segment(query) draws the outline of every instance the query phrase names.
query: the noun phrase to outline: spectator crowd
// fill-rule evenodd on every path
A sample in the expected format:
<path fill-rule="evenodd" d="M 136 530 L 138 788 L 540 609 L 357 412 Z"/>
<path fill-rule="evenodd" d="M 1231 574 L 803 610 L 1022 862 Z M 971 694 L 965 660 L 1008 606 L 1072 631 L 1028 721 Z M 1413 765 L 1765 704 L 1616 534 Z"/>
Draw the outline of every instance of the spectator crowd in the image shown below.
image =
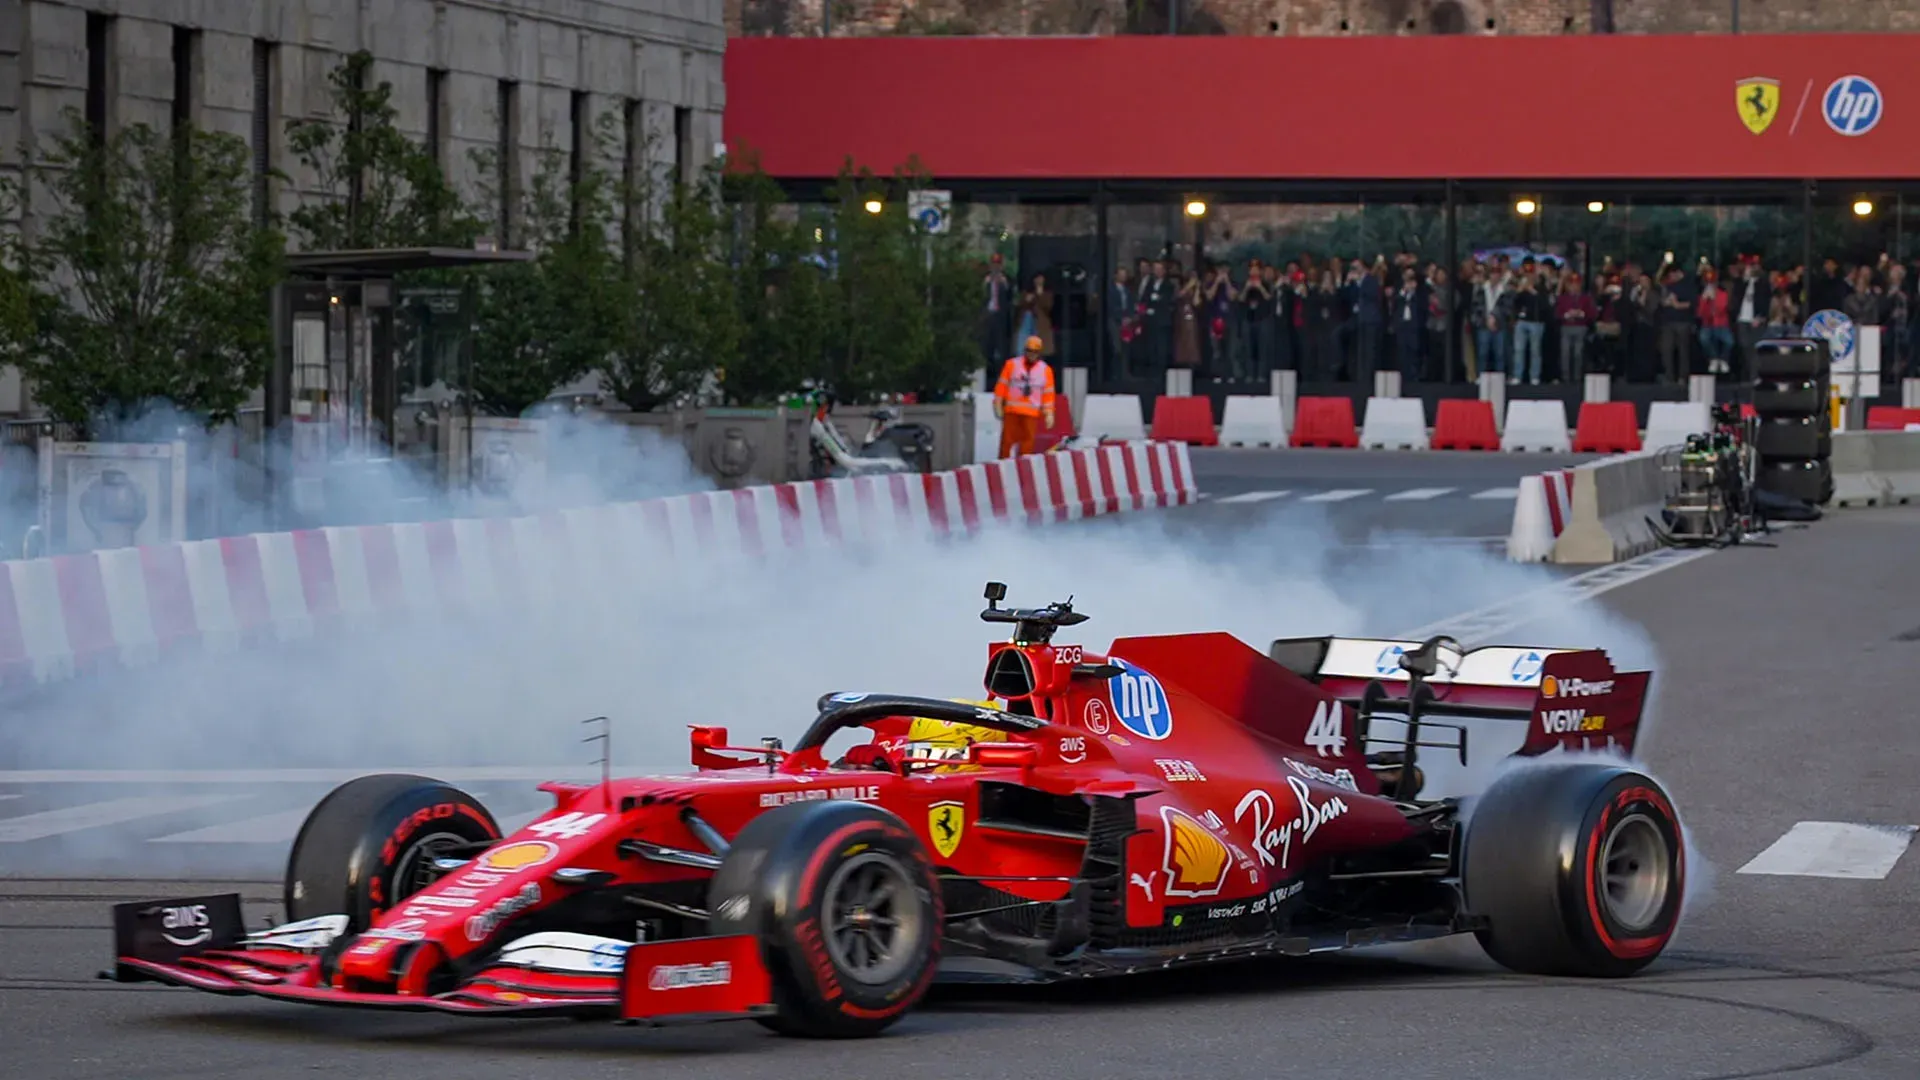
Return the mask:
<path fill-rule="evenodd" d="M 1216 261 L 1196 271 L 1174 261 L 1142 259 L 1118 270 L 1089 308 L 1105 321 L 1110 374 L 1153 380 L 1168 368 L 1186 368 L 1211 378 L 1262 382 L 1272 370 L 1297 369 L 1303 382 L 1371 382 L 1375 371 L 1397 370 L 1406 382 L 1472 381 L 1482 372 L 1501 372 L 1522 384 L 1577 383 L 1587 373 L 1609 373 L 1633 382 L 1679 382 L 1692 373 L 1746 379 L 1753 346 L 1764 338 L 1797 334 L 1811 311 L 1838 310 L 1858 324 L 1883 326 L 1882 377 L 1912 376 L 1915 306 L 1909 268 L 1883 254 L 1877 262 L 1844 268 L 1830 257 L 1809 277 L 1804 266 L 1770 269 L 1756 256 L 1740 256 L 1724 267 L 1667 261 L 1653 271 L 1607 258 L 1592 270 L 1593 282 L 1555 255 L 1491 253 L 1464 261 L 1456 273 L 1406 253 L 1366 261 L 1302 256 L 1278 266 L 1254 258 L 1238 267 Z M 1038 335 L 1050 360 L 1065 299 L 1038 273 L 1017 290 L 996 255 L 987 274 L 982 343 L 1008 356 L 1014 342 Z M 1458 334 L 1453 366 L 1447 369 L 1447 337 Z"/>

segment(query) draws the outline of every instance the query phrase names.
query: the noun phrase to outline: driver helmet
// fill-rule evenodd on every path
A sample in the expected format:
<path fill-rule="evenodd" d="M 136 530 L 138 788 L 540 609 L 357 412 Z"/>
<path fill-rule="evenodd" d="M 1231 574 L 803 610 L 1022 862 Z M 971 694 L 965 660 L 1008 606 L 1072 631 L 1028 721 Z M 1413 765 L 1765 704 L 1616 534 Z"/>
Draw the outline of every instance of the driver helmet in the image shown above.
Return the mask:
<path fill-rule="evenodd" d="M 953 758 L 956 764 L 931 766 L 919 765 L 914 767 L 937 773 L 968 771 L 979 767 L 966 764 L 967 747 L 975 743 L 1000 743 L 1008 741 L 1007 733 L 992 728 L 953 721 L 913 717 L 908 731 L 905 757 L 914 758 Z M 954 699 L 962 703 L 984 708 L 1001 709 L 1001 705 L 991 700 L 981 701 Z"/>

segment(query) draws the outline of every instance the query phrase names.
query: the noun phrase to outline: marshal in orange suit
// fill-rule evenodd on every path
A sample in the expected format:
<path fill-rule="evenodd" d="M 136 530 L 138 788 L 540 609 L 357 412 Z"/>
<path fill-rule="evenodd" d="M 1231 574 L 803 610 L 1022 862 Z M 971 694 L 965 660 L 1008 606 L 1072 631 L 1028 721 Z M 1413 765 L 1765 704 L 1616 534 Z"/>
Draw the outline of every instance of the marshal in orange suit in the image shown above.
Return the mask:
<path fill-rule="evenodd" d="M 1053 425 L 1055 414 L 1055 384 L 1052 370 L 1042 357 L 1043 342 L 1038 336 L 1026 338 L 1024 354 L 1014 356 L 1005 362 L 994 390 L 994 411 L 1003 424 L 998 456 L 1003 458 L 1019 454 L 1035 454 L 1039 435 Z"/>

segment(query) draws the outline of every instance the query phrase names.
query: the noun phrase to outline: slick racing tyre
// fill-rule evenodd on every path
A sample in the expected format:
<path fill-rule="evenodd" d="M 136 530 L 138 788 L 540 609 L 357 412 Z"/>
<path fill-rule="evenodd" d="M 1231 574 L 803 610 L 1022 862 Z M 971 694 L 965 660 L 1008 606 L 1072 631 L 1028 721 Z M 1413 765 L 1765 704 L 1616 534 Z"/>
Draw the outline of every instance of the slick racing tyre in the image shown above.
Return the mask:
<path fill-rule="evenodd" d="M 1630 975 L 1655 959 L 1668 943 L 1679 919 L 1684 888 L 1685 856 L 1679 822 L 1669 797 L 1654 780 L 1629 768 L 1594 762 L 1527 764 L 1497 780 L 1471 809 L 1465 832 L 1462 875 L 1467 911 L 1487 921 L 1475 934 L 1490 957 L 1511 970 L 1533 974 L 1615 977 Z"/>
<path fill-rule="evenodd" d="M 897 816 L 869 804 L 840 800 L 794 803 L 771 810 L 752 820 L 736 837 L 708 889 L 711 933 L 756 935 L 772 984 L 775 1015 L 760 1018 L 763 1025 L 786 1035 L 836 1038 L 874 1036 L 895 1022 L 923 996 L 937 969 L 943 917 L 941 894 L 923 844 Z"/>
<path fill-rule="evenodd" d="M 502 834 L 490 813 L 471 795 L 427 777 L 401 774 L 379 774 L 357 778 L 334 789 L 309 813 L 292 846 L 285 882 L 285 907 L 289 922 L 331 914 L 347 914 L 349 934 L 365 930 L 377 916 L 434 879 L 432 861 L 440 854 L 498 840 Z"/>

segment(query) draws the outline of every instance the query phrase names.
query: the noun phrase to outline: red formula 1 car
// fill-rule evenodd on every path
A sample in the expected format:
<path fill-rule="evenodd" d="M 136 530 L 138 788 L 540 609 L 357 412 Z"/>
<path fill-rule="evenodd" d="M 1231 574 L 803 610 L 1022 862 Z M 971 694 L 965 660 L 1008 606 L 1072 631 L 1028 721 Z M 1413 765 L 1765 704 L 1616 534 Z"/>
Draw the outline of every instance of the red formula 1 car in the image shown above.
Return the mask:
<path fill-rule="evenodd" d="M 1423 798 L 1422 750 L 1467 759 L 1468 716 L 1526 726 L 1516 758 L 1584 748 L 1630 756 L 1650 675 L 1615 671 L 1604 652 L 1322 638 L 1280 640 L 1264 655 L 1223 633 L 1121 638 L 1102 656 L 1051 639 L 1088 618 L 1067 604 L 1007 610 L 994 583 L 982 619 L 1015 627 L 1010 641 L 989 646 L 983 703 L 861 693 L 828 694 L 795 746 L 729 747 L 724 727 L 692 730 L 693 774 L 543 785 L 557 805 L 510 837 L 473 797 L 421 776 L 371 775 L 342 785 L 315 807 L 294 844 L 285 885 L 286 925 L 246 934 L 233 894 L 119 905 L 115 977 L 322 1004 L 507 1014 L 555 1012 L 649 1022 L 750 1016 L 783 1033 L 835 1036 L 875 1034 L 913 1007 L 934 980 L 1029 982 L 1111 974 L 1267 954 L 1295 955 L 1472 931 L 1494 960 L 1519 971 L 1621 977 L 1659 955 L 1679 919 L 1685 864 L 1678 816 L 1660 785 L 1619 758 L 1577 755 L 1506 769 L 1473 800 Z"/>

